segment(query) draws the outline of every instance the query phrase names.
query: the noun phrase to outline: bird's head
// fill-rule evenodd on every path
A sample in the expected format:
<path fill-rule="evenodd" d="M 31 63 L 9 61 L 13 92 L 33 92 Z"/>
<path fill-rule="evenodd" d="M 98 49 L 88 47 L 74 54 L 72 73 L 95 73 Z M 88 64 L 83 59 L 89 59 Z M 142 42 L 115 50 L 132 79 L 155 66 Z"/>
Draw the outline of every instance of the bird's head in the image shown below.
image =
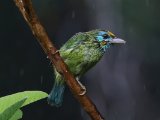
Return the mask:
<path fill-rule="evenodd" d="M 112 32 L 103 30 L 98 30 L 94 33 L 95 39 L 98 43 L 99 41 L 100 46 L 104 52 L 105 52 L 107 48 L 108 48 L 112 45 L 117 44 L 123 44 L 127 41 L 125 41 L 121 39 L 116 37 Z"/>

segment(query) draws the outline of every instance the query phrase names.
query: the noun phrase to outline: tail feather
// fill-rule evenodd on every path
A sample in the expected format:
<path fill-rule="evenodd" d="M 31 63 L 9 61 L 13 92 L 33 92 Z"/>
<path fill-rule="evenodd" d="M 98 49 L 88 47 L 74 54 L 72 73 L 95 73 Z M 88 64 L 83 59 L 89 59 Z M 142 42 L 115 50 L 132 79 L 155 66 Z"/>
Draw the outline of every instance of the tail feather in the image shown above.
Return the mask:
<path fill-rule="evenodd" d="M 60 107 L 62 105 L 63 99 L 63 95 L 65 87 L 65 84 L 55 82 L 55 83 L 52 90 L 49 95 L 48 99 L 48 103 L 53 106 Z"/>

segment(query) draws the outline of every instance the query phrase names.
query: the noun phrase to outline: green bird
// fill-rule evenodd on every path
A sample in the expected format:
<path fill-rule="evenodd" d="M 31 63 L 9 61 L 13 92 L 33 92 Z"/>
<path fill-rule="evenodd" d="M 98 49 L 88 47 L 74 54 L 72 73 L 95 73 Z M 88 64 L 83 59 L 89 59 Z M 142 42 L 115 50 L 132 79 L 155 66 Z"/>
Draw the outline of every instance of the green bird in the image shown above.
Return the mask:
<path fill-rule="evenodd" d="M 108 48 L 114 44 L 125 43 L 125 41 L 119 38 L 118 38 L 112 33 L 106 30 L 102 30 L 96 29 L 98 30 L 94 30 L 87 32 L 82 32 L 78 33 L 72 37 L 60 48 L 59 52 L 65 63 L 68 65 L 69 69 L 72 73 L 78 82 L 82 87 L 84 90 L 85 92 L 86 90 L 85 86 L 82 85 L 79 80 L 81 77 L 83 75 L 97 63 L 102 57 Z M 48 98 L 48 102 L 50 105 L 58 107 L 61 106 L 61 105 L 63 101 L 63 95 L 66 85 L 63 76 L 57 72 L 55 68 L 54 67 L 55 78 L 55 82 L 51 92 L 50 93 Z M 83 92 L 82 96 L 84 94 Z"/>

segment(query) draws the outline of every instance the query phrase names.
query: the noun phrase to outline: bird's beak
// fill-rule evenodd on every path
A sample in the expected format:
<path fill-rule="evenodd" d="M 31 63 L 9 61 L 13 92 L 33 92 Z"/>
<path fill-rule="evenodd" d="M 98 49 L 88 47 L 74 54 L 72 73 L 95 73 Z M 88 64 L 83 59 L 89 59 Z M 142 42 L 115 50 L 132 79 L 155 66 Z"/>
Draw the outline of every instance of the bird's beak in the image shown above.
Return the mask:
<path fill-rule="evenodd" d="M 110 43 L 117 44 L 125 44 L 127 42 L 124 40 L 119 38 L 115 38 L 111 40 Z"/>

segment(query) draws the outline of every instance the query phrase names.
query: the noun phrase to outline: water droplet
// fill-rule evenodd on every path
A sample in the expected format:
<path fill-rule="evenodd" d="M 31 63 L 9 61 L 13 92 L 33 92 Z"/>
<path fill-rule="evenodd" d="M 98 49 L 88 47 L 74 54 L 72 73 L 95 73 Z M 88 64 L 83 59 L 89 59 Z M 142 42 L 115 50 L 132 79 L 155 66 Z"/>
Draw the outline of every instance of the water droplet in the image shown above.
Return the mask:
<path fill-rule="evenodd" d="M 40 79 L 41 85 L 43 82 L 43 75 L 41 75 Z"/>
<path fill-rule="evenodd" d="M 150 1 L 148 0 L 145 1 L 147 7 L 149 7 Z"/>
<path fill-rule="evenodd" d="M 24 3 L 22 2 L 24 1 L 20 0 L 21 3 Z"/>
<path fill-rule="evenodd" d="M 24 74 L 24 69 L 22 67 L 19 72 L 20 77 L 22 77 Z"/>
<path fill-rule="evenodd" d="M 146 89 L 146 85 L 142 86 L 144 87 L 144 92 Z"/>
<path fill-rule="evenodd" d="M 76 18 L 75 17 L 75 11 L 72 11 L 72 19 Z"/>
<path fill-rule="evenodd" d="M 129 32 L 132 33 L 134 32 L 134 30 L 132 26 L 129 27 Z"/>
<path fill-rule="evenodd" d="M 92 8 L 95 9 L 96 8 L 95 4 L 92 4 Z"/>

